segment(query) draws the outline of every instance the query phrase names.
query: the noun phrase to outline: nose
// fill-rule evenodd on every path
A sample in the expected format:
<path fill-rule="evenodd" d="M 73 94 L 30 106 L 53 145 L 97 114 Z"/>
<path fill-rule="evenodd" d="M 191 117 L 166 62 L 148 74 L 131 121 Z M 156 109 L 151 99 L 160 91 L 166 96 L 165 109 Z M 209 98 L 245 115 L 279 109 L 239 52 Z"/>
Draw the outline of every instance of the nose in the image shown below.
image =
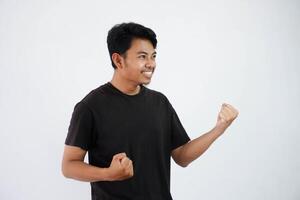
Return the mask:
<path fill-rule="evenodd" d="M 155 60 L 151 59 L 148 59 L 146 64 L 146 68 L 150 69 L 154 69 L 156 67 L 156 63 Z"/>

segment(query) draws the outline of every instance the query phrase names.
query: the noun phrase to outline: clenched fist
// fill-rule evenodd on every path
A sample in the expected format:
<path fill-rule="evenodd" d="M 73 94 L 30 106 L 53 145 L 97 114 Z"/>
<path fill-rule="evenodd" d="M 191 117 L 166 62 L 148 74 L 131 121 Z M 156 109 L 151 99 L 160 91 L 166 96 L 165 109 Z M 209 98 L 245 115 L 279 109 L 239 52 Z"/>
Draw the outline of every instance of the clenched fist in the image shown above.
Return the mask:
<path fill-rule="evenodd" d="M 226 128 L 235 120 L 238 115 L 238 111 L 232 106 L 228 104 L 223 103 L 220 111 L 218 117 L 217 121 L 217 125 L 215 126 Z"/>
<path fill-rule="evenodd" d="M 133 166 L 132 162 L 126 155 L 126 153 L 120 153 L 113 156 L 110 166 L 108 169 L 109 177 L 110 177 L 109 180 L 114 181 L 124 180 L 129 178 L 133 176 L 134 172 L 133 171 Z"/>

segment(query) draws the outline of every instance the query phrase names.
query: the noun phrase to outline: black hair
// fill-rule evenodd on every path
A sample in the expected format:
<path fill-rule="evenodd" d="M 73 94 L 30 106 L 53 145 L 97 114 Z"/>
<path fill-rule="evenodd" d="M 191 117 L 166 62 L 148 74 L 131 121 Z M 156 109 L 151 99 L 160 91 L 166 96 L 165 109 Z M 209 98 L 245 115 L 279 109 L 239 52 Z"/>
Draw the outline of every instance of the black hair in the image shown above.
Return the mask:
<path fill-rule="evenodd" d="M 125 23 L 117 24 L 110 29 L 107 36 L 107 43 L 111 61 L 113 68 L 116 69 L 116 67 L 112 59 L 112 54 L 115 53 L 126 56 L 126 52 L 131 46 L 132 40 L 137 38 L 149 40 L 152 44 L 155 49 L 157 45 L 157 42 L 156 35 L 153 30 L 142 25 L 135 23 L 131 22 L 129 23 Z"/>

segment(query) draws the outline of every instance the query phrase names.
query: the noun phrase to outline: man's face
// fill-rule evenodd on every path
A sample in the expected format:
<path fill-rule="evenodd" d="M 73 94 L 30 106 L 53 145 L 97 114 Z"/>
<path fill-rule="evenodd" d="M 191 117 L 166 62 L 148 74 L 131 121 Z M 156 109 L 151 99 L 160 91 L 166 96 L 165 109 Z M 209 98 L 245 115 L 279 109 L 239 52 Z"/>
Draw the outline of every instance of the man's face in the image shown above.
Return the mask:
<path fill-rule="evenodd" d="M 122 63 L 123 67 L 120 71 L 122 75 L 122 77 L 131 82 L 137 85 L 142 84 L 149 84 L 154 71 L 156 66 L 155 57 L 156 59 L 156 52 L 152 44 L 149 40 L 145 39 L 134 39 L 131 44 L 131 47 L 126 51 L 126 55 L 122 57 Z"/>

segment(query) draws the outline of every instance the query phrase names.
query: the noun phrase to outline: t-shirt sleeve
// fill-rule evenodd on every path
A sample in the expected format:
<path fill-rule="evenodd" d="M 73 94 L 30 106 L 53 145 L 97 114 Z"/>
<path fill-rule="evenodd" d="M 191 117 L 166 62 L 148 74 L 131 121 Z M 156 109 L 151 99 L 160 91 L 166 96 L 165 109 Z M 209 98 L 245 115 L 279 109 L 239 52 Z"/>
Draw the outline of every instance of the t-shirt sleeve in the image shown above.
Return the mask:
<path fill-rule="evenodd" d="M 180 121 L 180 120 L 175 110 L 172 105 L 171 105 L 168 101 L 171 114 L 171 148 L 172 150 L 190 141 L 190 137 L 189 137 Z"/>
<path fill-rule="evenodd" d="M 89 150 L 91 148 L 93 139 L 93 131 L 94 121 L 93 116 L 91 111 L 85 103 L 81 102 L 80 102 L 75 105 L 74 109 L 70 123 L 68 130 L 68 133 L 65 142 L 66 145 L 76 146 L 81 148 L 85 150 Z"/>

